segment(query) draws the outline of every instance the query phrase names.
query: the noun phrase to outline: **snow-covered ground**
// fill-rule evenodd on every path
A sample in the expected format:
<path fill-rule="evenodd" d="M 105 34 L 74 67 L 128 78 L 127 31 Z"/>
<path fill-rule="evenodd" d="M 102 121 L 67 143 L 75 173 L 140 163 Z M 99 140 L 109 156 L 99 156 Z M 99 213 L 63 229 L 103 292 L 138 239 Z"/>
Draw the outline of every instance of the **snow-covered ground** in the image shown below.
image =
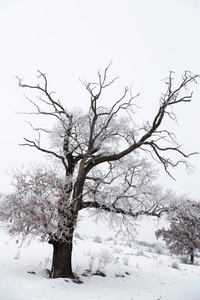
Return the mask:
<path fill-rule="evenodd" d="M 69 279 L 49 279 L 46 274 L 45 270 L 51 268 L 51 261 L 52 249 L 50 245 L 32 241 L 28 247 L 19 247 L 13 238 L 11 241 L 7 233 L 7 225 L 1 221 L 0 226 L 0 300 L 72 300 L 83 299 L 136 300 L 200 300 L 200 266 L 194 266 L 182 264 L 174 257 L 169 256 L 164 248 L 154 246 L 150 243 L 142 244 L 132 240 L 128 242 L 113 238 L 108 238 L 104 239 L 98 236 L 86 236 L 76 234 L 74 242 L 73 267 L 74 271 L 83 283 L 81 284 L 76 283 Z M 106 276 L 93 275 L 98 271 L 104 273 Z"/>

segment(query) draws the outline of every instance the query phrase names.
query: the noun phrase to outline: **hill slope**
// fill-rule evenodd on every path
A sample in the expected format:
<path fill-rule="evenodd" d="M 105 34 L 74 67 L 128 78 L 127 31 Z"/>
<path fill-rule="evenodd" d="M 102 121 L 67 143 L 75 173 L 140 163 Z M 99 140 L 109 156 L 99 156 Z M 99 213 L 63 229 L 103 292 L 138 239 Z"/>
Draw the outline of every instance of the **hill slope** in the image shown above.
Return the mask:
<path fill-rule="evenodd" d="M 0 223 L 0 238 L 1 242 L 0 253 L 1 258 L 0 269 L 0 299 L 5 300 L 68 300 L 86 299 L 133 300 L 200 300 L 200 267 L 181 264 L 176 262 L 171 256 L 156 253 L 156 249 L 147 244 L 143 246 L 133 241 L 128 243 L 113 239 L 113 238 L 103 240 L 98 237 L 84 237 L 84 240 L 77 235 L 74 245 L 73 267 L 80 280 L 84 284 L 78 284 L 69 279 L 49 279 L 46 272 L 51 266 L 51 261 L 52 249 L 50 245 L 38 243 L 37 241 L 33 241 L 28 247 L 19 247 L 14 240 L 10 240 L 5 223 Z"/>

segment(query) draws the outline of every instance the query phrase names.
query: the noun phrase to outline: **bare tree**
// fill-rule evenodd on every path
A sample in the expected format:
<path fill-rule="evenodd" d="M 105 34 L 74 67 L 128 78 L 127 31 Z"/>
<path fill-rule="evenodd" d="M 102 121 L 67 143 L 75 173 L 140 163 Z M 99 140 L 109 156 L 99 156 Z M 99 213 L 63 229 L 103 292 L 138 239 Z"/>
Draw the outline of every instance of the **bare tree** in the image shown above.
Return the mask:
<path fill-rule="evenodd" d="M 194 153 L 187 154 L 181 150 L 175 139 L 174 134 L 161 126 L 165 117 L 175 120 L 175 115 L 173 111 L 173 106 L 191 101 L 192 94 L 189 94 L 187 88 L 190 83 L 195 82 L 198 76 L 186 71 L 183 75 L 180 85 L 173 87 L 173 75 L 171 71 L 166 81 L 167 90 L 161 97 L 159 107 L 152 121 L 147 123 L 142 127 L 138 127 L 132 120 L 135 106 L 134 101 L 137 96 L 132 96 L 130 88 L 126 88 L 121 96 L 114 103 L 111 107 L 102 107 L 99 100 L 105 89 L 110 87 L 116 80 L 107 81 L 108 66 L 103 73 L 98 72 L 98 79 L 96 83 L 82 81 L 90 97 L 88 109 L 86 113 L 80 110 L 71 111 L 63 106 L 61 102 L 55 99 L 53 93 L 49 91 L 47 78 L 46 74 L 40 72 L 38 77 L 41 82 L 37 85 L 26 84 L 18 78 L 20 87 L 33 90 L 37 93 L 36 99 L 28 99 L 33 105 L 35 109 L 31 114 L 54 118 L 57 122 L 53 129 L 48 129 L 31 126 L 38 135 L 38 139 L 24 138 L 23 146 L 27 146 L 35 148 L 58 159 L 64 168 L 65 174 L 65 180 L 63 192 L 58 198 L 57 211 L 58 219 L 56 231 L 49 236 L 49 243 L 53 245 L 52 277 L 73 277 L 71 264 L 72 246 L 73 235 L 79 211 L 85 208 L 95 209 L 127 218 L 134 218 L 140 215 L 145 215 L 159 216 L 167 208 L 161 198 L 167 200 L 171 197 L 155 191 L 159 191 L 149 183 L 152 176 L 148 174 L 150 169 L 145 161 L 137 158 L 140 150 L 144 151 L 149 154 L 164 167 L 165 171 L 171 176 L 171 169 L 182 163 L 187 167 L 187 158 Z M 42 138 L 45 134 L 53 136 L 53 143 L 48 147 L 42 146 Z M 168 153 L 172 157 L 174 153 L 178 154 L 178 160 L 174 161 L 169 157 L 167 157 Z"/>

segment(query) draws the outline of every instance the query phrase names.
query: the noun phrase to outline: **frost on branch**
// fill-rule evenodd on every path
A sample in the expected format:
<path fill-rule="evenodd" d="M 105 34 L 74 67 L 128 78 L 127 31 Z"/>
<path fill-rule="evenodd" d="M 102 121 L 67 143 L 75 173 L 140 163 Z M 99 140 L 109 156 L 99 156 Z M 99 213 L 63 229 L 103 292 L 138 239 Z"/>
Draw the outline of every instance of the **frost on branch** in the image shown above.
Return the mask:
<path fill-rule="evenodd" d="M 181 201 L 177 202 L 175 206 L 173 204 L 170 215 L 169 213 L 170 228 L 166 230 L 163 228 L 157 231 L 156 234 L 157 237 L 161 237 L 165 241 L 171 252 L 175 254 L 190 255 L 190 259 L 191 263 L 194 263 L 194 256 L 196 252 L 200 250 L 200 218 L 199 220 L 200 212 L 200 203 L 194 200 L 182 199 Z"/>
<path fill-rule="evenodd" d="M 153 184 L 157 174 L 150 163 L 144 159 L 138 160 L 129 157 L 129 160 L 124 158 L 119 161 L 114 162 L 103 168 L 94 168 L 87 177 L 83 192 L 83 201 L 80 210 L 85 208 L 91 210 L 91 217 L 97 220 L 98 218 L 106 220 L 112 228 L 117 228 L 130 236 L 135 235 L 135 222 L 138 217 L 144 215 L 160 216 L 163 212 L 168 210 L 169 204 L 174 201 L 175 195 L 170 191 L 164 192 L 160 185 Z M 63 239 L 63 236 L 68 236 L 66 225 L 66 214 L 70 215 L 70 206 L 72 199 L 65 204 L 65 191 L 67 183 L 65 177 L 61 178 L 53 168 L 47 168 L 40 165 L 31 168 L 30 170 L 22 171 L 17 170 L 13 175 L 13 183 L 14 189 L 13 193 L 7 196 L 2 203 L 2 211 L 4 211 L 4 218 L 10 221 L 10 234 L 23 240 L 37 237 L 42 241 L 48 241 L 55 238 Z M 68 179 L 68 186 L 74 185 L 73 179 Z"/>
<path fill-rule="evenodd" d="M 53 169 L 48 169 L 43 166 L 38 166 L 36 167 L 32 167 L 31 170 L 23 171 L 16 170 L 13 174 L 13 181 L 14 191 L 5 197 L 1 204 L 2 210 L 4 212 L 3 217 L 10 221 L 10 234 L 14 236 L 19 236 L 23 241 L 27 238 L 32 239 L 30 238 L 39 237 L 43 241 L 48 239 L 57 229 L 58 215 L 58 206 L 59 200 L 63 198 L 64 192 L 64 180 L 59 177 Z"/>
<path fill-rule="evenodd" d="M 32 85 L 24 84 L 22 80 L 18 78 L 20 87 L 28 89 L 37 93 L 36 98 L 31 99 L 27 98 L 36 110 L 26 114 L 31 115 L 35 115 L 54 119 L 57 123 L 54 128 L 35 127 L 30 124 L 34 131 L 38 134 L 38 138 L 34 139 L 23 138 L 25 142 L 21 145 L 32 147 L 51 155 L 60 160 L 68 173 L 69 163 L 72 168 L 83 159 L 84 161 L 85 172 L 89 172 L 95 166 L 105 162 L 117 160 L 137 150 L 142 150 L 147 152 L 158 162 L 162 164 L 166 172 L 172 177 L 170 170 L 182 163 L 188 166 L 187 158 L 194 153 L 185 154 L 177 142 L 173 133 L 162 127 L 164 118 L 169 117 L 172 121 L 177 119 L 173 109 L 175 106 L 192 101 L 192 93 L 189 93 L 188 87 L 190 83 L 196 82 L 198 76 L 187 71 L 183 75 L 180 85 L 174 86 L 173 72 L 171 72 L 166 80 L 166 92 L 161 95 L 160 102 L 157 112 L 152 120 L 144 122 L 145 126 L 141 127 L 134 123 L 134 115 L 136 106 L 135 101 L 138 95 L 133 96 L 131 89 L 125 88 L 122 94 L 114 100 L 110 107 L 105 107 L 101 106 L 100 99 L 106 89 L 113 85 L 117 78 L 110 81 L 108 79 L 108 71 L 110 66 L 108 66 L 102 75 L 99 71 L 97 83 L 82 81 L 89 94 L 88 108 L 86 112 L 76 109 L 72 111 L 65 107 L 60 101 L 53 98 L 54 94 L 49 91 L 48 82 L 46 74 L 39 72 L 38 78 L 41 82 L 37 85 Z M 45 134 L 52 135 L 57 142 L 50 145 L 50 148 L 42 146 L 42 135 L 45 139 Z M 171 157 L 175 155 L 181 158 L 173 161 Z M 170 156 L 166 156 L 169 152 Z"/>
<path fill-rule="evenodd" d="M 82 203 L 82 208 L 86 208 L 90 209 L 92 217 L 96 220 L 104 218 L 109 223 L 111 228 L 116 228 L 123 229 L 123 234 L 134 235 L 135 225 L 136 220 L 141 216 L 155 216 L 160 217 L 162 213 L 167 212 L 170 203 L 174 201 L 175 195 L 169 190 L 165 191 L 161 186 L 155 183 L 158 173 L 146 159 L 140 159 L 130 155 L 129 158 L 125 157 L 121 160 L 109 163 L 101 169 L 99 168 L 94 168 L 88 175 L 86 179 L 85 188 L 84 192 L 86 196 L 84 201 Z"/>

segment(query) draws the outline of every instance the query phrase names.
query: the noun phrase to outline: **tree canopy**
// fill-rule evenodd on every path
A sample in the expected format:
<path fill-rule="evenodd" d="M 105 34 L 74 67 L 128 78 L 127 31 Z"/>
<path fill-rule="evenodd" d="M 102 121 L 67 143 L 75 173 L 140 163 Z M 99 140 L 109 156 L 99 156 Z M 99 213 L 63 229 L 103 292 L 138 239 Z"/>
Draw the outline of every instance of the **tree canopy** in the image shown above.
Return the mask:
<path fill-rule="evenodd" d="M 155 236 L 163 238 L 170 251 L 175 254 L 190 255 L 190 259 L 191 263 L 194 263 L 194 256 L 196 251 L 200 250 L 200 203 L 193 200 L 189 200 L 183 199 L 178 205 L 173 213 L 169 217 L 170 221 L 170 225 L 169 229 L 162 228 L 157 231 Z"/>

